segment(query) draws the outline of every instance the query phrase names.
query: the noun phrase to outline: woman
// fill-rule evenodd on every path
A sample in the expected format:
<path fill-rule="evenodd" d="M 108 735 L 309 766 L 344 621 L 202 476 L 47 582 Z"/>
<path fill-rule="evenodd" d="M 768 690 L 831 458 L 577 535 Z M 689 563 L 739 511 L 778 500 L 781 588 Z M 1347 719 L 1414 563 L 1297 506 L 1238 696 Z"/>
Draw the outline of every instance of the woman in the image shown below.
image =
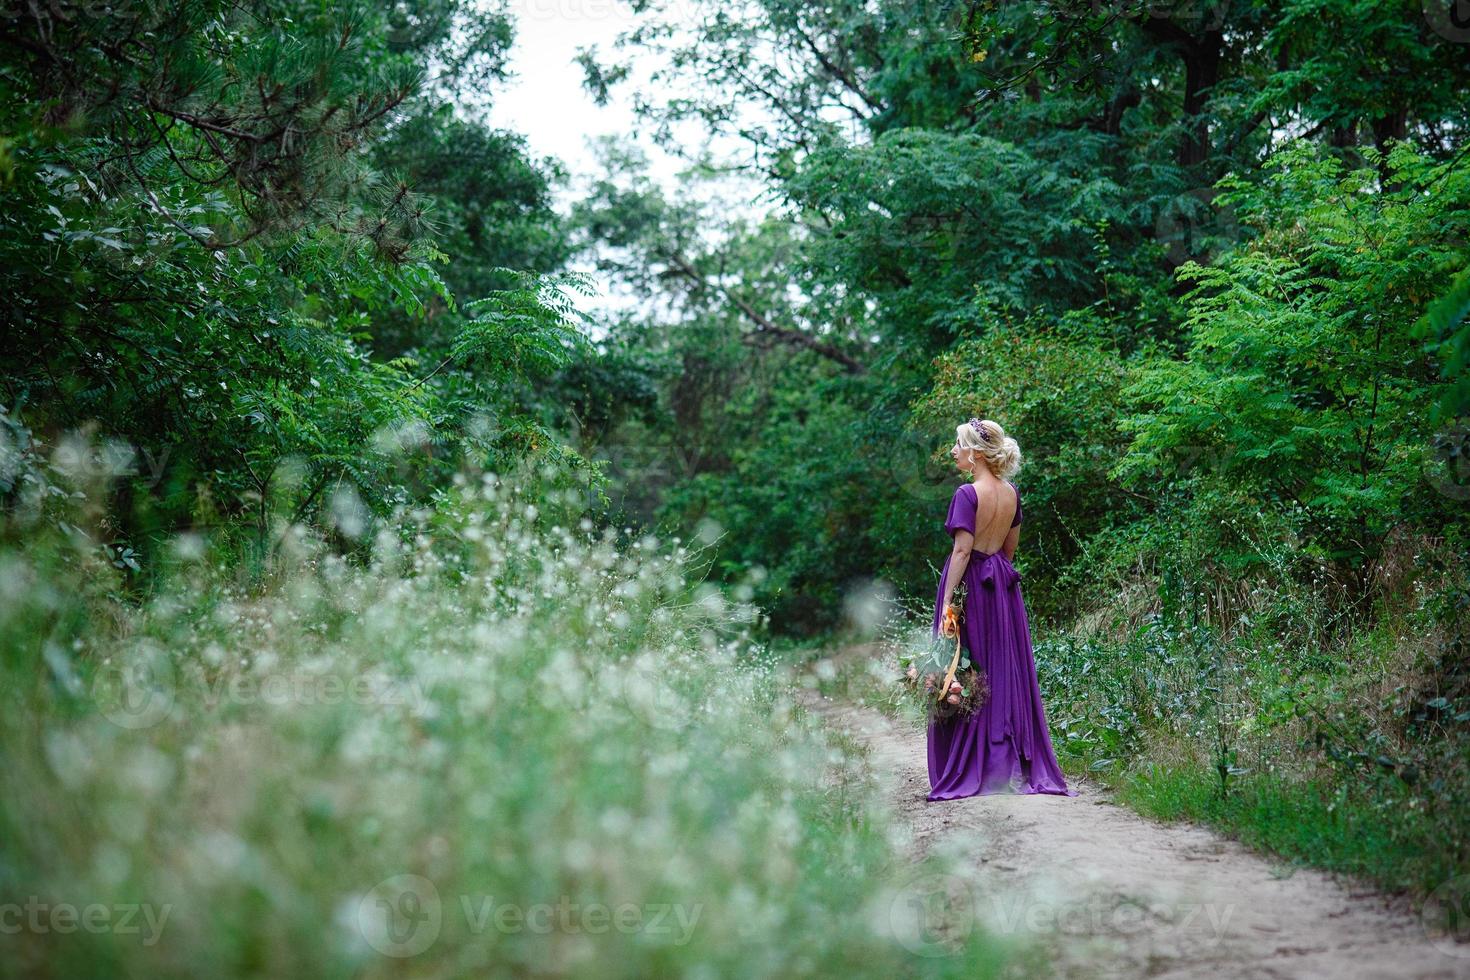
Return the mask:
<path fill-rule="evenodd" d="M 929 801 L 1001 792 L 1077 795 L 1066 784 L 1052 746 L 1037 681 L 1028 621 L 1020 590 L 1020 577 L 1012 564 L 1022 518 L 1019 492 L 1008 479 L 1021 464 L 1018 443 L 993 420 L 973 419 L 959 426 L 951 454 L 959 469 L 973 478 L 955 490 L 944 527 L 953 537 L 953 548 L 940 579 L 933 627 L 937 636 L 958 581 L 966 584 L 961 630 L 974 667 L 985 675 L 991 693 L 981 709 L 969 717 L 930 724 L 928 731 Z M 946 623 L 944 636 L 956 637 Z"/>

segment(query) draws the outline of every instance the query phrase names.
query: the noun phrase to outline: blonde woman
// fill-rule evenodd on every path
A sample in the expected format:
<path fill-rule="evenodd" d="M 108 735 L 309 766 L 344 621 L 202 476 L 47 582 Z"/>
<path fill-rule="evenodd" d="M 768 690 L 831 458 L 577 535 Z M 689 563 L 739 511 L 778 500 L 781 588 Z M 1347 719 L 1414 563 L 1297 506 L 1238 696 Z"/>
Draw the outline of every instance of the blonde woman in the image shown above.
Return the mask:
<path fill-rule="evenodd" d="M 933 630 L 952 639 L 957 634 L 943 621 L 958 582 L 966 583 L 960 630 L 973 666 L 984 674 L 991 693 L 981 709 L 970 716 L 931 723 L 928 730 L 928 763 L 932 801 L 1003 792 L 1077 795 L 1067 786 L 1053 750 L 1037 680 L 1028 620 L 1021 593 L 1020 576 L 1012 564 L 1023 519 L 1019 491 L 1008 479 L 1020 467 L 1019 445 L 992 419 L 973 419 L 957 427 L 951 455 L 960 471 L 972 477 L 954 492 L 944 526 L 954 543 L 940 579 Z"/>

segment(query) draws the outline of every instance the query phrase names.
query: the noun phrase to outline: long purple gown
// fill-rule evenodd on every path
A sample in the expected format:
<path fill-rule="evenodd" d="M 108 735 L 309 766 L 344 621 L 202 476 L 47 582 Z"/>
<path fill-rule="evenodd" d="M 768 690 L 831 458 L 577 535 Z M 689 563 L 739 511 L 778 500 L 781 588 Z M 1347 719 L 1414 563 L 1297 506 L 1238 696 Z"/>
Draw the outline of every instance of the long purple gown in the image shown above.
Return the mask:
<path fill-rule="evenodd" d="M 1020 589 L 1020 575 L 1002 551 L 987 555 L 975 550 L 964 573 L 966 592 L 962 614 L 962 641 L 975 667 L 987 678 L 991 695 L 980 711 L 968 717 L 928 725 L 928 765 L 931 790 L 927 800 L 936 801 L 993 793 L 1046 793 L 1076 796 L 1076 791 L 1068 788 L 1052 747 L 1035 669 L 1029 624 Z M 978 500 L 974 486 L 966 482 L 954 492 L 944 527 L 951 536 L 962 528 L 974 534 Z M 937 593 L 933 635 L 938 635 L 949 562 L 946 555 Z M 1016 493 L 1015 527 L 1022 521 L 1019 491 L 1011 484 Z"/>

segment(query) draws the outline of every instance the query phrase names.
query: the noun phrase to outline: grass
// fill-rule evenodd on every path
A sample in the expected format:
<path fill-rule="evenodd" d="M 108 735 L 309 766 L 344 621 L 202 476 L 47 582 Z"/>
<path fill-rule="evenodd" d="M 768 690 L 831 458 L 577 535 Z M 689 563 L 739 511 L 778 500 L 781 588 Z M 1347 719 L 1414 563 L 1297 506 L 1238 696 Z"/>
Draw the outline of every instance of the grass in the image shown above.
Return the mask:
<path fill-rule="evenodd" d="M 1114 790 L 1118 801 L 1153 819 L 1197 822 L 1289 863 L 1345 874 L 1420 903 L 1431 896 L 1461 933 L 1470 924 L 1470 784 L 1464 695 L 1453 684 L 1457 669 L 1443 652 L 1448 647 L 1411 614 L 1382 620 L 1376 629 L 1345 634 L 1332 649 L 1292 647 L 1290 642 L 1247 633 L 1225 643 L 1156 619 L 1122 638 L 1047 629 L 1036 634 L 1036 660 L 1054 743 L 1065 771 L 1099 780 Z M 897 684 L 899 653 L 922 648 L 928 625 L 903 618 L 890 624 L 876 657 L 848 663 L 822 684 L 824 692 L 875 708 L 922 731 L 921 715 Z M 1419 652 L 1406 648 L 1405 637 L 1416 637 Z M 1423 704 L 1442 706 L 1426 719 Z"/>
<path fill-rule="evenodd" d="M 267 576 L 245 581 L 206 560 L 196 541 L 179 541 L 176 566 L 148 596 L 128 598 L 123 577 L 88 540 L 39 518 L 5 525 L 0 555 L 0 831 L 0 912 L 24 925 L 6 940 L 0 975 L 322 977 L 997 976 L 1008 949 L 975 929 L 938 937 L 918 873 L 895 851 L 885 810 L 855 745 L 827 734 L 795 701 L 791 671 L 750 635 L 758 613 L 696 583 L 696 556 L 676 543 L 645 539 L 622 551 L 584 526 L 558 526 L 551 507 L 489 478 L 465 482 L 430 514 L 402 515 L 346 561 L 301 529 L 279 528 L 284 549 Z"/>
<path fill-rule="evenodd" d="M 1059 755 L 1066 769 L 1096 777 L 1115 790 L 1119 801 L 1152 818 L 1198 822 L 1294 864 L 1345 874 L 1420 903 L 1430 897 L 1452 914 L 1470 907 L 1470 761 L 1462 708 L 1446 646 L 1414 611 L 1380 620 L 1376 627 L 1341 633 L 1329 646 L 1298 644 L 1276 632 L 1246 631 L 1232 637 L 1208 636 L 1155 619 L 1130 636 L 1110 638 L 1062 632 L 1043 636 L 1037 646 L 1038 670 Z M 1470 921 L 1454 914 L 1450 925 L 1464 932 Z M 1438 700 L 1445 710 L 1425 713 L 1424 705 Z"/>
<path fill-rule="evenodd" d="M 1424 848 L 1428 841 L 1406 838 L 1392 823 L 1383 821 L 1371 803 L 1339 792 L 1323 781 L 1297 782 L 1273 775 L 1239 777 L 1227 796 L 1221 796 L 1216 778 L 1199 767 L 1185 769 L 1148 765 L 1112 782 L 1118 800 L 1143 814 L 1162 820 L 1188 820 L 1212 826 L 1254 848 L 1308 866 L 1365 878 L 1390 891 L 1405 891 L 1423 883 L 1442 883 L 1454 874 L 1452 861 L 1432 861 L 1433 852 Z M 1428 857 L 1432 865 L 1414 871 Z"/>

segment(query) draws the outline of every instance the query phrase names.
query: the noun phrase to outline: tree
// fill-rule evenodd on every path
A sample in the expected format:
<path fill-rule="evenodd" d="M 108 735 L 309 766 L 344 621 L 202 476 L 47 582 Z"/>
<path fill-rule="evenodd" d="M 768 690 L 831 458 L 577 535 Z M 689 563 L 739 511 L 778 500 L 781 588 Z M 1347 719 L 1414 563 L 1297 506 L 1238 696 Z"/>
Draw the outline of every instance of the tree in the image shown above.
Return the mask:
<path fill-rule="evenodd" d="M 1380 191 L 1378 167 L 1347 171 L 1322 149 L 1305 144 L 1277 155 L 1264 186 L 1233 179 L 1223 185 L 1233 206 L 1262 232 L 1253 242 L 1208 267 L 1189 264 L 1182 272 L 1195 284 L 1189 298 L 1190 348 L 1184 358 L 1147 362 L 1125 394 L 1135 408 L 1124 424 L 1134 442 L 1116 470 L 1135 488 L 1172 478 L 1194 482 L 1199 499 L 1295 512 L 1292 523 L 1330 558 L 1357 565 L 1377 555 L 1388 532 L 1406 522 L 1427 530 L 1453 522 L 1458 502 L 1426 479 L 1435 427 L 1428 408 L 1447 390 L 1439 365 L 1422 343 L 1415 326 L 1451 270 L 1464 267 L 1470 220 L 1470 181 L 1463 167 L 1439 164 L 1401 144 L 1384 164 L 1392 189 Z"/>
<path fill-rule="evenodd" d="M 61 430 L 100 424 L 103 437 L 128 443 L 160 466 L 124 489 L 110 533 L 147 551 L 145 538 L 190 525 L 246 526 L 266 546 L 273 520 L 316 518 L 333 488 L 351 486 L 370 510 L 387 511 L 444 476 L 440 451 L 469 448 L 498 465 L 529 455 L 571 456 L 521 410 L 519 386 L 560 368 L 583 340 L 561 289 L 579 282 L 522 275 L 488 264 L 498 258 L 556 261 L 555 236 L 535 228 L 547 220 L 542 184 L 513 143 L 447 120 L 416 99 L 457 72 L 497 78 L 510 35 L 504 14 L 454 0 L 324 6 L 282 0 L 139 2 L 115 9 L 86 4 L 29 5 L 4 12 L 0 112 L 7 207 L 0 217 L 0 285 L 8 294 L 0 385 L 5 405 L 52 443 Z M 405 161 L 374 152 L 376 140 L 426 114 L 438 119 L 447 153 L 455 141 L 521 175 L 522 188 L 506 195 L 526 218 L 495 236 L 480 217 L 480 247 L 459 270 L 466 290 L 496 282 L 484 297 L 455 297 L 434 269 L 447 258 L 429 237 L 432 200 L 389 171 Z M 452 315 L 454 325 L 425 356 L 375 359 L 367 340 L 384 324 L 417 321 L 432 310 Z M 425 80 L 431 63 L 444 70 L 436 84 Z"/>

